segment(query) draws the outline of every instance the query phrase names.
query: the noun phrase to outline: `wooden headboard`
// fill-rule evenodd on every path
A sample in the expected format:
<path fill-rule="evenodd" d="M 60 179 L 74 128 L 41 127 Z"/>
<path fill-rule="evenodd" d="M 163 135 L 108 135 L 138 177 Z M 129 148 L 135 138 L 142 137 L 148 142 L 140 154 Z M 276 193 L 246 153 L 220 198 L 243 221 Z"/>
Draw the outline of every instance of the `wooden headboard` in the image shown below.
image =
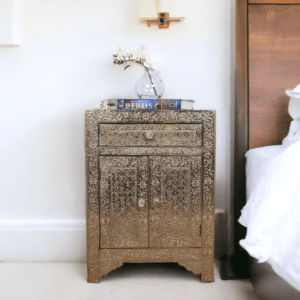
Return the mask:
<path fill-rule="evenodd" d="M 239 240 L 245 237 L 245 229 L 237 222 L 241 210 L 246 202 L 245 163 L 246 163 L 245 154 L 249 149 L 263 146 L 279 144 L 288 132 L 291 119 L 287 110 L 289 98 L 285 94 L 285 89 L 292 89 L 300 83 L 300 0 L 236 0 L 236 55 L 235 108 L 235 137 L 234 170 L 234 196 L 231 203 L 231 217 L 234 221 L 231 239 L 230 243 L 234 249 L 230 256 L 239 256 L 243 251 L 239 245 Z"/>
<path fill-rule="evenodd" d="M 300 83 L 300 5 L 249 5 L 248 10 L 249 73 L 249 149 L 270 145 L 275 145 L 281 143 L 282 139 L 287 135 L 291 119 L 287 110 L 289 98 L 285 93 L 285 89 L 292 89 Z"/>

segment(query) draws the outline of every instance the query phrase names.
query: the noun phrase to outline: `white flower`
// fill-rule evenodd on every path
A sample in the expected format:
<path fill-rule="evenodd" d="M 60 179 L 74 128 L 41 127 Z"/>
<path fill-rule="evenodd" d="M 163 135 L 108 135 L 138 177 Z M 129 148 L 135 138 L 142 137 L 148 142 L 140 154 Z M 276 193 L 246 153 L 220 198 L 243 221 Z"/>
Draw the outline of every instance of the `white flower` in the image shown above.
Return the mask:
<path fill-rule="evenodd" d="M 115 53 L 114 53 L 113 57 L 114 55 L 114 62 L 118 63 L 122 63 L 123 62 L 127 60 L 125 59 L 130 59 L 131 55 L 128 49 L 126 48 L 121 49 L 119 46 L 119 51 Z"/>
<path fill-rule="evenodd" d="M 146 53 L 143 49 L 143 47 L 136 46 L 132 48 L 131 47 L 131 52 L 132 58 L 135 62 L 136 61 L 143 57 Z"/>
<path fill-rule="evenodd" d="M 124 57 L 124 60 L 129 59 L 131 58 L 131 54 L 129 50 L 126 48 L 124 48 L 122 52 L 122 56 Z"/>
<path fill-rule="evenodd" d="M 130 66 L 132 62 L 143 64 L 145 68 L 152 70 L 157 70 L 157 66 L 153 63 L 157 61 L 156 60 L 156 59 L 151 53 L 147 54 L 143 47 L 137 46 L 131 48 L 131 52 L 126 48 L 121 49 L 120 46 L 118 52 L 114 53 L 113 57 L 115 65 L 116 64 L 124 64 L 126 69 Z"/>
<path fill-rule="evenodd" d="M 114 55 L 114 62 L 123 62 L 124 60 L 123 53 L 123 49 L 122 51 L 120 47 L 119 46 L 119 51 L 115 53 L 114 53 L 113 57 Z"/>
<path fill-rule="evenodd" d="M 114 62 L 120 62 L 124 61 L 122 54 L 119 52 L 115 53 L 114 54 Z"/>
<path fill-rule="evenodd" d="M 143 59 L 144 58 L 145 59 L 144 66 L 147 68 L 153 69 L 153 70 L 157 69 L 157 67 L 154 63 L 156 62 L 156 57 L 154 57 L 151 53 L 149 54 L 144 55 Z"/>

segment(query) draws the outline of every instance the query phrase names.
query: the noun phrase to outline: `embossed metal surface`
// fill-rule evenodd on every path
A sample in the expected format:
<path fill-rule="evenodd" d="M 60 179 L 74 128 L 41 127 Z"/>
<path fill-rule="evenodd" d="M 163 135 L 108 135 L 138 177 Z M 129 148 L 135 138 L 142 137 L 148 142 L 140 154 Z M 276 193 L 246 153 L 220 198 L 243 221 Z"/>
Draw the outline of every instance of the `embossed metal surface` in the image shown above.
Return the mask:
<path fill-rule="evenodd" d="M 201 274 L 201 266 L 202 248 L 187 248 L 157 249 L 153 249 L 149 248 L 147 249 L 100 249 L 99 254 L 99 259 L 101 268 L 101 276 L 105 275 L 111 271 L 119 267 L 124 263 L 141 263 L 164 262 L 176 262 L 187 269 L 191 271 L 196 275 Z"/>
<path fill-rule="evenodd" d="M 107 147 L 103 147 L 99 149 L 99 155 L 203 155 L 203 148 L 191 147 L 127 147 L 117 148 Z"/>
<path fill-rule="evenodd" d="M 213 271 L 214 255 L 214 171 L 215 137 L 215 111 L 209 111 L 124 111 L 112 111 L 90 110 L 86 112 L 86 165 L 87 187 L 87 237 L 88 247 L 87 251 L 88 265 L 88 282 L 100 282 L 101 276 L 128 261 L 128 256 L 132 257 L 130 262 L 176 261 L 196 274 L 201 274 L 201 281 L 214 281 L 214 275 Z M 100 223 L 105 219 L 100 217 L 100 193 L 99 154 L 110 159 L 121 155 L 140 159 L 147 158 L 133 155 L 152 155 L 151 159 L 164 155 L 180 155 L 180 157 L 202 155 L 202 248 L 159 248 L 129 249 L 100 249 Z M 197 147 L 155 147 L 124 147 L 116 148 L 109 146 L 99 148 L 99 124 L 119 123 L 128 124 L 168 124 L 185 123 L 189 125 L 202 124 L 202 147 Z M 130 160 L 130 164 L 122 165 L 118 162 L 110 167 L 115 168 L 115 176 L 119 177 L 123 171 L 121 168 L 140 168 L 139 164 Z M 186 165 L 178 166 L 173 182 L 183 177 L 180 172 L 187 172 Z M 167 180 L 163 178 L 165 194 L 171 192 Z M 198 260 L 189 256 L 192 250 L 202 251 L 195 256 Z M 173 259 L 172 253 L 180 253 L 182 259 Z M 133 182 L 133 176 L 129 171 L 128 178 Z M 163 173 L 167 176 L 169 170 L 166 167 Z M 130 183 L 128 189 L 132 188 L 136 184 Z M 136 194 L 137 199 L 142 198 Z M 147 202 L 144 207 L 149 207 Z M 120 237 L 115 241 L 120 242 Z M 192 171 L 190 177 L 194 176 Z M 148 167 L 147 172 L 151 172 Z M 153 199 L 162 197 L 152 197 Z M 166 260 L 161 259 L 166 256 Z"/>
<path fill-rule="evenodd" d="M 196 146 L 201 147 L 202 143 L 202 124 L 192 125 L 188 124 L 128 124 L 124 125 L 122 124 L 100 124 L 99 135 L 100 133 L 100 146 Z"/>
<path fill-rule="evenodd" d="M 150 238 L 150 247 L 201 247 L 201 241 L 200 230 L 202 197 L 201 178 L 202 156 L 156 156 L 150 158 Z M 159 201 L 161 205 L 155 205 L 155 201 Z"/>
<path fill-rule="evenodd" d="M 100 187 L 100 211 L 101 237 L 100 248 L 141 248 L 148 247 L 148 206 L 146 200 L 142 207 L 138 207 L 138 198 L 147 199 L 148 174 L 147 157 L 139 156 L 140 157 L 112 156 L 100 156 L 100 163 L 101 174 Z"/>

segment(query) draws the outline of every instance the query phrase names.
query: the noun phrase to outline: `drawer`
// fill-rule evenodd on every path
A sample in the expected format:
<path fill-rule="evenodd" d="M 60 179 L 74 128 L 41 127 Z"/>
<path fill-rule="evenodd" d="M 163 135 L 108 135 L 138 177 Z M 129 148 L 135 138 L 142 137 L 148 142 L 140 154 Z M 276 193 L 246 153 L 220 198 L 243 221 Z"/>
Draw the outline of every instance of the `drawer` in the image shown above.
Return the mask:
<path fill-rule="evenodd" d="M 100 147 L 111 146 L 177 146 L 202 147 L 202 124 L 99 124 L 99 130 L 100 134 L 99 139 L 99 143 Z"/>

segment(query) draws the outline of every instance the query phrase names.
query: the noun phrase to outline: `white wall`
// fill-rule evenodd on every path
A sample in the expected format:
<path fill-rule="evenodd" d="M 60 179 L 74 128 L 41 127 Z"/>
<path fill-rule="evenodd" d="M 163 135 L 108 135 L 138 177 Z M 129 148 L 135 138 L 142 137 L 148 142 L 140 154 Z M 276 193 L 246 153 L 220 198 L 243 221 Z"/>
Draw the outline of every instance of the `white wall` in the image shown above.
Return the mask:
<path fill-rule="evenodd" d="M 230 196 L 232 124 L 231 108 L 233 96 L 233 56 L 232 41 L 234 37 L 233 26 L 233 0 L 171 0 L 171 13 L 187 18 L 183 24 L 171 25 L 169 30 L 159 30 L 154 27 L 149 28 L 138 22 L 140 4 L 138 0 L 21 0 L 21 47 L 0 47 L 0 130 L 1 134 L 0 155 L 0 240 L 6 241 L 0 251 L 0 260 L 85 260 L 85 168 L 84 145 L 84 113 L 86 109 L 99 108 L 99 99 L 112 98 L 135 98 L 135 84 L 142 75 L 143 69 L 137 65 L 126 70 L 112 63 L 112 53 L 118 50 L 118 46 L 130 47 L 143 44 L 158 59 L 157 63 L 165 88 L 164 98 L 195 99 L 195 109 L 215 109 L 217 113 L 216 205 L 224 209 Z"/>

